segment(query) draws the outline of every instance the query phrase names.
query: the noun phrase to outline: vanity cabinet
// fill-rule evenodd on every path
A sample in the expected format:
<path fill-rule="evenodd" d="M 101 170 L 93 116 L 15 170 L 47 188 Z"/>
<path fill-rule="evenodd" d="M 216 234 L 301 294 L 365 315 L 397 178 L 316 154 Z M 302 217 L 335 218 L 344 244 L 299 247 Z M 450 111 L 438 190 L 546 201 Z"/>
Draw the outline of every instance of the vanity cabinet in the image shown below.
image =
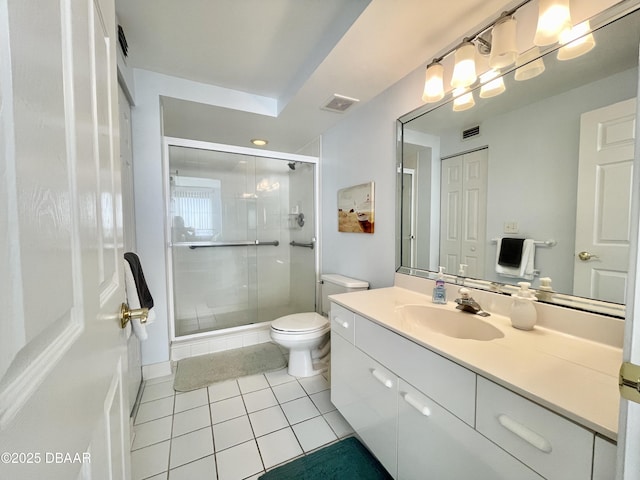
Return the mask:
<path fill-rule="evenodd" d="M 594 433 L 484 378 L 446 358 L 341 306 L 332 304 L 332 329 L 331 396 L 334 404 L 388 471 L 399 480 L 431 478 L 456 480 L 462 478 L 494 480 L 528 479 L 597 480 L 611 477 L 616 468 L 610 464 L 615 457 L 615 445 L 600 438 L 596 439 Z"/>

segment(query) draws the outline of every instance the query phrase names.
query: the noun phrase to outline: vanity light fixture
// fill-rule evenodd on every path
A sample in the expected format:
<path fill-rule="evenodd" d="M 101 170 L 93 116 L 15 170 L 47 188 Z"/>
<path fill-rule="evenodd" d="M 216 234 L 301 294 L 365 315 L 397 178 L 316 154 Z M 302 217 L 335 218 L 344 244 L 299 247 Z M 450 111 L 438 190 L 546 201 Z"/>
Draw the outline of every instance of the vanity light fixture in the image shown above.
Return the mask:
<path fill-rule="evenodd" d="M 538 47 L 534 47 L 520 54 L 516 61 L 516 69 L 514 77 L 516 81 L 521 81 L 528 80 L 537 76 L 544 72 L 545 67 L 543 60 L 540 56 L 540 50 Z"/>
<path fill-rule="evenodd" d="M 540 56 L 540 48 L 559 42 L 558 59 L 565 60 L 575 58 L 591 50 L 596 45 L 587 20 L 572 30 L 569 0 L 538 0 L 538 10 L 537 27 L 533 43 L 534 47 L 518 55 L 516 12 L 532 0 L 523 0 L 512 9 L 504 12 L 494 21 L 467 37 L 455 48 L 449 50 L 434 60 L 427 66 L 425 84 L 422 99 L 428 103 L 441 101 L 450 89 L 445 90 L 443 86 L 444 68 L 441 62 L 451 54 L 454 54 L 454 67 L 450 85 L 454 91 L 453 97 L 461 95 L 459 89 L 471 87 L 476 81 L 478 75 L 476 60 L 476 41 L 479 54 L 483 56 L 489 55 L 489 66 L 494 70 L 508 68 L 515 62 L 515 80 L 521 81 L 533 78 L 545 71 L 544 61 Z M 481 80 L 480 98 L 498 95 L 504 91 L 504 81 L 487 77 Z M 458 98 L 454 110 L 458 111 L 474 106 Z"/>
<path fill-rule="evenodd" d="M 515 62 L 518 53 L 516 41 L 516 29 L 517 23 L 515 18 L 505 12 L 496 22 L 492 29 L 491 38 L 491 47 L 489 61 L 489 66 L 495 69 L 507 67 Z"/>
<path fill-rule="evenodd" d="M 560 40 L 560 44 L 564 45 L 558 51 L 557 56 L 558 60 L 568 60 L 573 59 L 585 54 L 595 47 L 595 41 L 591 29 L 589 21 L 585 21 L 575 26 L 569 30 L 565 30 L 561 35 Z"/>
<path fill-rule="evenodd" d="M 467 91 L 467 88 L 458 88 L 453 91 L 454 98 L 453 105 L 453 111 L 458 112 L 466 110 L 472 108 L 475 104 L 473 93 L 471 91 Z"/>
<path fill-rule="evenodd" d="M 539 0 L 539 13 L 536 32 L 534 38 L 534 44 L 537 46 L 544 46 L 551 45 L 559 41 L 561 33 L 571 28 L 571 24 L 569 0 Z"/>
<path fill-rule="evenodd" d="M 422 97 L 423 101 L 429 103 L 436 102 L 444 98 L 444 85 L 443 81 L 444 71 L 444 67 L 437 61 L 433 62 L 427 66 L 424 90 Z"/>
<path fill-rule="evenodd" d="M 451 85 L 455 89 L 469 87 L 475 82 L 477 78 L 475 62 L 475 46 L 470 40 L 466 40 L 455 50 L 455 63 Z"/>
<path fill-rule="evenodd" d="M 482 98 L 488 98 L 496 96 L 504 92 L 506 88 L 503 79 L 500 74 L 497 70 L 492 69 L 485 73 L 480 76 L 480 83 L 482 84 L 479 96 Z"/>
<path fill-rule="evenodd" d="M 260 139 L 256 138 L 251 140 L 251 143 L 256 146 L 264 146 L 268 144 L 268 141 L 264 139 Z"/>

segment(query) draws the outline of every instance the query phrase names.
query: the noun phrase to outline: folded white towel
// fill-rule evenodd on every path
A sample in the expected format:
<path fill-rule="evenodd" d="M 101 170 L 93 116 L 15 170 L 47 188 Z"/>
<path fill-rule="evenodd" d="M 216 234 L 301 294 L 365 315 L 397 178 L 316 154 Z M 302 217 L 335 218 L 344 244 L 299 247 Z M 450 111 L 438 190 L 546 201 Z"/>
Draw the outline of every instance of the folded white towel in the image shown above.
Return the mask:
<path fill-rule="evenodd" d="M 498 238 L 497 243 L 497 249 L 495 267 L 497 273 L 502 276 L 532 280 L 534 276 L 535 248 L 534 239 L 525 239 L 523 243 L 521 262 L 519 267 L 508 267 L 500 265 L 498 262 L 500 255 L 502 238 Z"/>
<path fill-rule="evenodd" d="M 138 295 L 135 281 L 129 262 L 124 259 L 125 285 L 128 305 L 130 309 L 136 309 L 141 308 L 141 304 Z M 146 330 L 146 326 L 154 322 L 156 316 L 153 307 L 149 312 L 147 320 L 144 324 L 138 319 L 132 319 L 126 327 L 129 335 L 129 329 L 132 327 L 134 333 L 141 342 L 148 338 L 148 334 Z"/>

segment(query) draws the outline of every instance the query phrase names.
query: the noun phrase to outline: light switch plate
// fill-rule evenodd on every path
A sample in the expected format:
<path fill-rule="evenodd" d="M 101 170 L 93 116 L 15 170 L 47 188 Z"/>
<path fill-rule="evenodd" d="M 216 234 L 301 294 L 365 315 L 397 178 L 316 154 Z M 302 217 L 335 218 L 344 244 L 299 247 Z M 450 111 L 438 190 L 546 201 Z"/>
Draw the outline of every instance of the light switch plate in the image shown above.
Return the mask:
<path fill-rule="evenodd" d="M 509 222 L 504 222 L 504 224 L 503 233 L 512 234 L 517 234 L 519 231 L 518 222 L 512 221 L 507 221 Z"/>

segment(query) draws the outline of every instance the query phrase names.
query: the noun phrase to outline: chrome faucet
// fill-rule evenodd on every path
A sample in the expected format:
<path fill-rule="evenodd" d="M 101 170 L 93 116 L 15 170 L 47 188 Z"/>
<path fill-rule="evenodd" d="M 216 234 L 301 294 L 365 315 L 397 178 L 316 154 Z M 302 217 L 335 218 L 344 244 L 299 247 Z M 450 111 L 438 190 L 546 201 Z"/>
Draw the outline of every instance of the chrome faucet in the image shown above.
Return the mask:
<path fill-rule="evenodd" d="M 490 315 L 488 312 L 484 311 L 480 305 L 471 297 L 470 292 L 467 288 L 460 288 L 459 291 L 461 297 L 454 300 L 457 304 L 456 309 L 474 314 L 485 317 Z"/>

